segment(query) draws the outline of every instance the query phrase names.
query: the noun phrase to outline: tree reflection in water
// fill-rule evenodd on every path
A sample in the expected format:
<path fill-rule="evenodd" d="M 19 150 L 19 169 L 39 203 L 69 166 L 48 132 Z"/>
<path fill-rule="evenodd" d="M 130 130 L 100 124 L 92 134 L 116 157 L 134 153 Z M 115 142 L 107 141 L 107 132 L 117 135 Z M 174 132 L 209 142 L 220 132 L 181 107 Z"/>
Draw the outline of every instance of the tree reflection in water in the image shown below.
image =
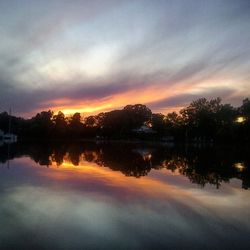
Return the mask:
<path fill-rule="evenodd" d="M 239 178 L 242 182 L 242 188 L 247 189 L 250 187 L 250 155 L 247 147 L 242 148 L 238 147 L 206 147 L 202 148 L 188 147 L 168 147 L 161 145 L 146 145 L 130 143 L 109 143 L 105 144 L 87 143 L 63 143 L 19 143 L 11 145 L 11 150 L 8 155 L 8 149 L 7 145 L 0 147 L 0 162 L 4 163 L 10 159 L 27 155 L 40 165 L 49 167 L 53 165 L 60 167 L 65 161 L 77 167 L 84 162 L 91 162 L 96 164 L 101 167 L 107 167 L 115 171 L 119 171 L 128 176 L 132 176 L 138 178 L 146 175 L 153 169 L 167 169 L 173 172 L 177 172 L 189 178 L 190 181 L 203 187 L 207 184 L 215 185 L 218 189 L 222 182 L 228 182 L 233 178 Z"/>

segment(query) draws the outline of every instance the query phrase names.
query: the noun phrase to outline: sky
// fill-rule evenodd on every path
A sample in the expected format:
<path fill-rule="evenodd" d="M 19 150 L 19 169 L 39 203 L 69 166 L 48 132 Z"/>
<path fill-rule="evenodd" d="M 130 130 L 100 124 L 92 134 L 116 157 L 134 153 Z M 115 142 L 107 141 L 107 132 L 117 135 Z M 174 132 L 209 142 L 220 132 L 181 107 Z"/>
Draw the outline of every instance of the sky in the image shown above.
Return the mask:
<path fill-rule="evenodd" d="M 224 102 L 239 106 L 243 99 L 250 96 L 250 0 L 149 0 L 4 0 L 0 0 L 0 111 L 12 109 L 15 115 L 30 117 L 43 110 L 62 111 L 67 114 L 78 112 L 88 115 L 121 108 L 128 104 L 143 103 L 156 112 L 166 113 L 175 110 L 177 111 L 195 99 L 202 97 L 211 98 L 220 96 Z"/>

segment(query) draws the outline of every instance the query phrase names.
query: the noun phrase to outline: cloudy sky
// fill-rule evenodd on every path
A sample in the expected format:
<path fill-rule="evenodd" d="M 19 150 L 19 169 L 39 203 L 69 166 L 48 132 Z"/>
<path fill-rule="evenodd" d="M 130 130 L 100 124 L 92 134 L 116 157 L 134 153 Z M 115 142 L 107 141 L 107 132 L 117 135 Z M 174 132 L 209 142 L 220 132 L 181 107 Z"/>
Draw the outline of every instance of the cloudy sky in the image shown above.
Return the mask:
<path fill-rule="evenodd" d="M 79 111 L 86 115 L 123 107 L 127 104 L 144 103 L 156 112 L 166 112 L 179 109 L 198 97 L 222 97 L 224 101 L 238 106 L 244 97 L 250 97 L 250 0 L 242 0 L 109 0 L 0 0 L 0 111 L 7 110 L 11 107 L 16 115 L 31 116 L 42 110 L 52 109 L 56 111 L 61 110 L 67 113 Z"/>

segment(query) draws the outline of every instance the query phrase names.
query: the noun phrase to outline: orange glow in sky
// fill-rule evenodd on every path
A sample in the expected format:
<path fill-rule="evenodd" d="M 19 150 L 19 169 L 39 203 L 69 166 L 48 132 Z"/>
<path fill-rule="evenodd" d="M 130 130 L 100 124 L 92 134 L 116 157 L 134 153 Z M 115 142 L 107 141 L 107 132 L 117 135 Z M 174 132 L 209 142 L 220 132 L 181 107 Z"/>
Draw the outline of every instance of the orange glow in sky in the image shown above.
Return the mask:
<path fill-rule="evenodd" d="M 171 87 L 162 88 L 162 83 L 160 84 L 156 83 L 146 87 L 142 90 L 132 89 L 118 94 L 112 95 L 108 97 L 96 100 L 74 100 L 66 98 L 52 100 L 42 103 L 44 105 L 55 112 L 62 111 L 65 115 L 69 115 L 73 114 L 77 112 L 82 113 L 87 116 L 116 109 L 120 109 L 129 104 L 136 104 L 138 103 L 148 105 L 150 108 L 150 104 L 166 98 L 176 95 L 184 89 L 187 91 L 192 89 L 193 87 L 186 83 L 181 84 L 177 84 Z M 177 111 L 184 106 L 175 106 L 155 111 L 165 113 L 175 111 Z M 35 111 L 39 113 L 39 110 Z"/>

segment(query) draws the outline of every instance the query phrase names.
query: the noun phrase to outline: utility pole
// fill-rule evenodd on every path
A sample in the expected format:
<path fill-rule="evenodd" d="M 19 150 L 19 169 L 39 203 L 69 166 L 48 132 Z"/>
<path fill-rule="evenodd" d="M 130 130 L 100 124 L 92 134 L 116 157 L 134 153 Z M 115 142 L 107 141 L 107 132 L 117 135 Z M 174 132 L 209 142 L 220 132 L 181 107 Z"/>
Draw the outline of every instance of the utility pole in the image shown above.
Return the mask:
<path fill-rule="evenodd" d="M 9 121 L 8 132 L 10 135 L 11 131 L 11 107 L 9 110 Z"/>
<path fill-rule="evenodd" d="M 9 122 L 8 133 L 11 138 L 10 132 L 11 134 L 11 107 L 9 110 Z M 8 170 L 10 167 L 10 162 L 9 157 L 10 159 L 10 143 L 8 143 L 8 154 L 7 159 L 8 157 L 7 165 Z"/>

